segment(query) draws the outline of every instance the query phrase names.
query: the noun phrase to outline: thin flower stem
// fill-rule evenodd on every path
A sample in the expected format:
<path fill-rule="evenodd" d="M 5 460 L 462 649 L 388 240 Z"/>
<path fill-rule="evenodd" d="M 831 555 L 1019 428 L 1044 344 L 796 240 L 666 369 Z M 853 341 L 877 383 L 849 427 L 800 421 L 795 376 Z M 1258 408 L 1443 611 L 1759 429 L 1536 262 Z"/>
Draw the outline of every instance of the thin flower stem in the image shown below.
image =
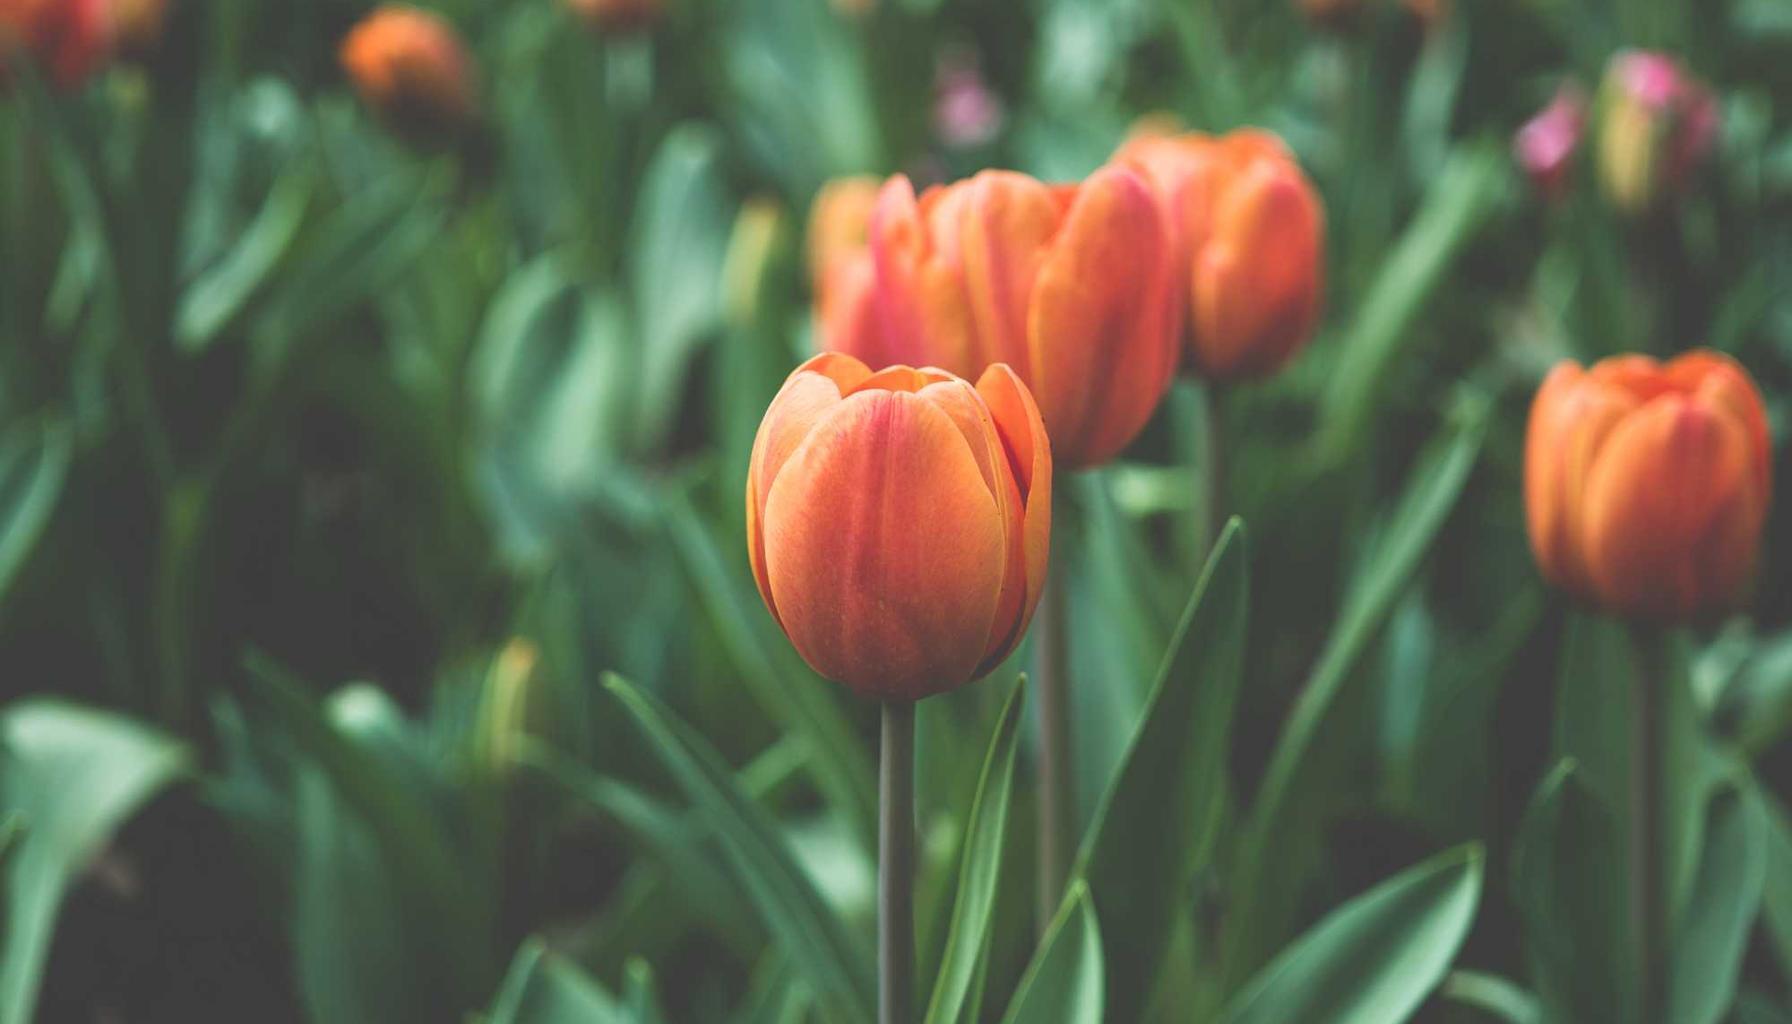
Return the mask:
<path fill-rule="evenodd" d="M 1043 608 L 1036 625 L 1038 718 L 1037 773 L 1039 788 L 1038 824 L 1037 931 L 1042 935 L 1058 910 L 1069 868 L 1071 823 L 1073 817 L 1067 635 L 1067 595 L 1061 567 L 1048 576 L 1042 599 Z"/>
<path fill-rule="evenodd" d="M 913 905 L 915 829 L 914 788 L 915 705 L 906 701 L 888 701 L 882 707 L 880 765 L 878 925 L 879 1024 L 912 1024 L 915 956 Z"/>
<path fill-rule="evenodd" d="M 1203 397 L 1204 420 L 1202 434 L 1202 456 L 1203 492 L 1209 548 L 1216 543 L 1230 513 L 1228 504 L 1225 414 L 1225 385 L 1214 382 L 1207 385 Z"/>
<path fill-rule="evenodd" d="M 1638 1011 L 1640 1024 L 1661 1024 L 1662 971 L 1665 967 L 1661 826 L 1663 733 L 1662 710 L 1667 680 L 1667 648 L 1660 627 L 1634 623 L 1631 633 L 1637 668 L 1632 688 L 1630 774 L 1631 917 L 1636 930 L 1639 973 Z"/>

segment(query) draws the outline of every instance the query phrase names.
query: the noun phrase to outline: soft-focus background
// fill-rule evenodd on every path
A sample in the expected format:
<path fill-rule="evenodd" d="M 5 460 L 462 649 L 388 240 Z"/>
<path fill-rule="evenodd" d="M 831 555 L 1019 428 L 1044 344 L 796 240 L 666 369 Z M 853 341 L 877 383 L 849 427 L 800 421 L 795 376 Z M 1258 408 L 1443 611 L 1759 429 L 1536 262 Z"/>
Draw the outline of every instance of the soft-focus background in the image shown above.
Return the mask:
<path fill-rule="evenodd" d="M 780 381 L 811 347 L 804 217 L 823 181 L 853 171 L 944 180 L 996 165 L 1067 180 L 1098 167 L 1141 115 L 1167 112 L 1204 131 L 1262 124 L 1286 138 L 1326 201 L 1330 271 L 1322 332 L 1286 374 L 1228 396 L 1232 498 L 1249 531 L 1249 632 L 1216 843 L 1170 933 L 1147 1019 L 1200 1021 L 1326 912 L 1436 852 L 1475 841 L 1486 860 L 1468 938 L 1418 1020 L 1518 1020 L 1536 998 L 1559 1020 L 1614 1021 L 1626 933 L 1612 845 L 1623 803 L 1628 655 L 1620 628 L 1545 590 L 1525 545 L 1520 480 L 1524 415 L 1539 377 L 1556 359 L 1710 345 L 1738 357 L 1759 381 L 1778 437 L 1792 397 L 1792 9 L 1779 0 L 1382 0 L 1301 6 L 1270 0 L 682 0 L 629 25 L 583 17 L 553 0 L 439 0 L 471 54 L 478 121 L 449 140 L 408 138 L 368 112 L 344 79 L 337 46 L 369 6 L 356 0 L 175 0 L 159 36 L 66 87 L 20 65 L 0 98 L 0 897 L 0 1022 L 358 1021 L 818 1019 L 816 935 L 862 968 L 872 912 L 875 709 L 810 675 L 762 608 L 746 565 L 741 498 L 752 432 Z M 1669 743 L 1677 935 L 1675 1021 L 1792 1021 L 1792 503 L 1778 502 L 1750 613 L 1688 634 Z M 1119 465 L 1065 478 L 1056 574 L 1070 590 L 1077 801 L 1086 822 L 1127 747 L 1206 549 L 1198 460 L 1202 391 L 1183 380 Z M 1553 200 L 1514 163 L 1512 134 L 1570 80 L 1594 96 L 1612 53 L 1638 45 L 1675 53 L 1717 96 L 1721 125 L 1708 157 L 1652 214 L 1622 215 L 1601 192 L 1590 138 Z M 921 975 L 941 958 L 973 790 L 1025 649 L 987 681 L 925 704 L 920 714 Z M 983 1005 L 999 1015 L 1033 950 L 1031 729 L 1023 729 Z M 727 787 L 704 791 L 602 681 L 612 671 L 666 704 Z M 1293 767 L 1268 811 L 1259 788 L 1273 755 Z M 767 912 L 767 906 L 837 912 L 839 931 Z M 1106 931 L 1108 961 L 1132 956 L 1128 934 Z M 811 881 L 820 904 L 775 891 Z"/>

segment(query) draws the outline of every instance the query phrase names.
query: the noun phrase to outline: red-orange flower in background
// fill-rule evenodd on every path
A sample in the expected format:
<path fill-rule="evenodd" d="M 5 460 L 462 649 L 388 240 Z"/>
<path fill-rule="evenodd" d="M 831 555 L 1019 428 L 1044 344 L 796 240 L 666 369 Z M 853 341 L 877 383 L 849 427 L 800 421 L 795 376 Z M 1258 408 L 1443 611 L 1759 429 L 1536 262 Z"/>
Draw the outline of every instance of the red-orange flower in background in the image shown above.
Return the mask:
<path fill-rule="evenodd" d="M 1078 185 L 1051 186 L 1016 172 L 992 171 L 916 196 L 906 176 L 886 182 L 871 216 L 872 299 L 861 329 L 824 332 L 823 344 L 876 365 L 933 365 L 967 378 L 996 363 L 1008 363 L 1033 392 L 1060 464 L 1081 468 L 1109 460 L 1137 435 L 1168 388 L 1177 355 L 1167 232 L 1147 185 L 1131 171 L 1108 167 Z"/>
<path fill-rule="evenodd" d="M 625 33 L 644 30 L 660 19 L 664 11 L 664 0 L 565 0 L 567 6 L 591 28 L 602 32 Z"/>
<path fill-rule="evenodd" d="M 1187 334 L 1192 362 L 1199 374 L 1215 381 L 1262 376 L 1278 370 L 1304 346 L 1317 326 L 1324 286 L 1324 213 L 1315 190 L 1281 141 L 1268 132 L 1248 128 L 1215 138 L 1198 133 L 1165 134 L 1152 127 L 1130 138 L 1115 155 L 1115 162 L 1139 169 L 1153 184 L 1171 222 L 1180 287 L 1185 290 Z"/>
<path fill-rule="evenodd" d="M 11 50 L 26 50 L 57 86 L 71 88 L 79 84 L 98 68 L 110 54 L 113 42 L 113 20 L 109 0 L 0 0 L 0 75 L 4 74 Z"/>
<path fill-rule="evenodd" d="M 1663 364 L 1642 355 L 1613 357 L 1586 369 L 1570 361 L 1558 365 L 1545 380 L 1532 405 L 1526 444 L 1525 491 L 1530 539 L 1541 570 L 1555 584 L 1622 614 L 1660 620 L 1685 620 L 1734 606 L 1750 582 L 1771 489 L 1770 444 L 1761 398 L 1746 371 L 1728 357 L 1700 349 Z"/>
<path fill-rule="evenodd" d="M 818 673 L 872 699 L 914 700 L 960 686 L 992 670 L 1020 642 L 1047 575 L 1053 458 L 1039 414 L 1024 383 L 1004 364 L 990 367 L 975 386 L 944 371 L 896 366 L 874 372 L 850 356 L 830 353 L 814 357 L 794 372 L 768 408 L 754 444 L 746 493 L 749 556 L 761 596 L 798 651 Z"/>
<path fill-rule="evenodd" d="M 353 28 L 342 44 L 339 59 L 365 104 L 398 129 L 428 133 L 452 129 L 471 119 L 477 107 L 473 66 L 457 33 L 449 23 L 432 13 L 404 5 L 390 5 L 379 8 Z"/>
<path fill-rule="evenodd" d="M 852 339 L 872 330 L 874 268 L 868 245 L 868 224 L 881 185 L 877 178 L 864 176 L 838 178 L 825 184 L 812 203 L 807 236 L 807 256 L 815 302 L 819 349 L 833 351 L 853 351 Z"/>

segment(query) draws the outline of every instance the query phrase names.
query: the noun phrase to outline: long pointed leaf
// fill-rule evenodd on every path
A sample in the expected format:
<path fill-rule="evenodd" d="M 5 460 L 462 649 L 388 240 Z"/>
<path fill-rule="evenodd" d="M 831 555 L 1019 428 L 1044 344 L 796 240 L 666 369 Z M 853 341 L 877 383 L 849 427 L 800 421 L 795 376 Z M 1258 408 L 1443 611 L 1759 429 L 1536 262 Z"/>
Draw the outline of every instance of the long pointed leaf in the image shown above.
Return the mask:
<path fill-rule="evenodd" d="M 1099 922 L 1086 884 L 1080 880 L 1072 884 L 1067 899 L 1052 922 L 1030 964 L 1003 1019 L 1003 1024 L 1083 1024 L 1103 1019 L 1103 952 Z"/>

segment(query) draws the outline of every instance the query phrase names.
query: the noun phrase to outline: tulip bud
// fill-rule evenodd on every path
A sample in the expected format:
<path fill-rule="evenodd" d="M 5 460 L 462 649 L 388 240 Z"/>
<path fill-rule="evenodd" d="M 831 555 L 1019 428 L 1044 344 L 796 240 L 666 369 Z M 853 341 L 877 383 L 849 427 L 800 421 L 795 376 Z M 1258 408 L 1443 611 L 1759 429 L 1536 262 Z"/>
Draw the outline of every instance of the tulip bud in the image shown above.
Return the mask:
<path fill-rule="evenodd" d="M 0 78 L 4 77 L 10 51 L 25 50 L 56 86 L 67 89 L 77 87 L 107 59 L 113 46 L 113 26 L 107 0 L 0 0 Z"/>
<path fill-rule="evenodd" d="M 664 0 L 565 0 L 568 7 L 590 28 L 599 32 L 623 34 L 644 31 L 658 21 L 663 14 Z"/>
<path fill-rule="evenodd" d="M 433 13 L 402 5 L 387 5 L 376 10 L 351 30 L 341 46 L 340 60 L 348 76 L 368 107 L 400 132 L 424 139 L 461 128 L 475 116 L 476 105 L 473 67 L 459 37 L 451 25 Z"/>
<path fill-rule="evenodd" d="M 1050 186 L 1018 173 L 992 170 L 916 197 L 906 177 L 891 178 L 879 195 L 870 223 L 871 277 L 869 310 L 861 309 L 855 329 L 826 332 L 823 343 L 879 366 L 900 363 L 935 366 L 969 377 L 998 362 L 1007 363 L 1032 389 L 1059 460 L 1082 468 L 1108 461 L 1138 434 L 1167 389 L 1177 355 L 1167 229 L 1146 184 L 1129 170 L 1107 167 L 1074 186 Z"/>
<path fill-rule="evenodd" d="M 1305 345 L 1316 328 L 1323 292 L 1324 264 L 1324 214 L 1315 190 L 1277 136 L 1248 128 L 1215 138 L 1193 133 L 1177 135 L 1139 134 L 1125 142 L 1115 157 L 1117 163 L 1137 168 L 1152 182 L 1172 227 L 1178 278 L 1187 290 L 1187 335 L 1191 360 L 1200 375 L 1218 381 L 1265 376 L 1281 368 Z"/>
<path fill-rule="evenodd" d="M 1547 376 L 1532 405 L 1526 442 L 1525 493 L 1530 540 L 1540 569 L 1554 584 L 1617 613 L 1654 620 L 1683 621 L 1732 607 L 1740 600 L 1752 573 L 1771 490 L 1770 443 L 1761 398 L 1746 371 L 1726 356 L 1700 349 L 1663 364 L 1639 355 L 1615 356 L 1584 370 L 1572 361 L 1560 364 Z"/>
<path fill-rule="evenodd" d="M 1541 194 L 1552 200 L 1562 200 L 1569 186 L 1573 162 L 1585 130 L 1586 101 L 1580 90 L 1570 83 L 1562 87 L 1547 106 L 1523 125 L 1514 137 L 1513 148 L 1515 160 Z"/>
<path fill-rule="evenodd" d="M 1599 151 L 1601 178 L 1607 196 L 1621 211 L 1640 214 L 1683 187 L 1714 144 L 1719 118 L 1715 97 L 1673 58 L 1659 53 L 1626 51 L 1611 58 L 1602 88 Z"/>
<path fill-rule="evenodd" d="M 945 371 L 894 366 L 875 373 L 851 356 L 829 353 L 813 357 L 791 375 L 766 412 L 755 441 L 745 492 L 749 557 L 762 599 L 801 655 L 817 672 L 870 699 L 915 700 L 958 687 L 993 670 L 1018 645 L 1037 603 L 1047 568 L 1051 505 L 1052 454 L 1038 410 L 1021 379 L 1005 365 L 989 366 L 975 387 Z"/>
<path fill-rule="evenodd" d="M 517 760 L 522 744 L 529 736 L 539 734 L 551 719 L 544 704 L 539 670 L 539 651 L 533 643 L 524 638 L 512 638 L 494 660 L 485 681 L 475 739 L 478 762 L 495 778 L 508 777 Z"/>

